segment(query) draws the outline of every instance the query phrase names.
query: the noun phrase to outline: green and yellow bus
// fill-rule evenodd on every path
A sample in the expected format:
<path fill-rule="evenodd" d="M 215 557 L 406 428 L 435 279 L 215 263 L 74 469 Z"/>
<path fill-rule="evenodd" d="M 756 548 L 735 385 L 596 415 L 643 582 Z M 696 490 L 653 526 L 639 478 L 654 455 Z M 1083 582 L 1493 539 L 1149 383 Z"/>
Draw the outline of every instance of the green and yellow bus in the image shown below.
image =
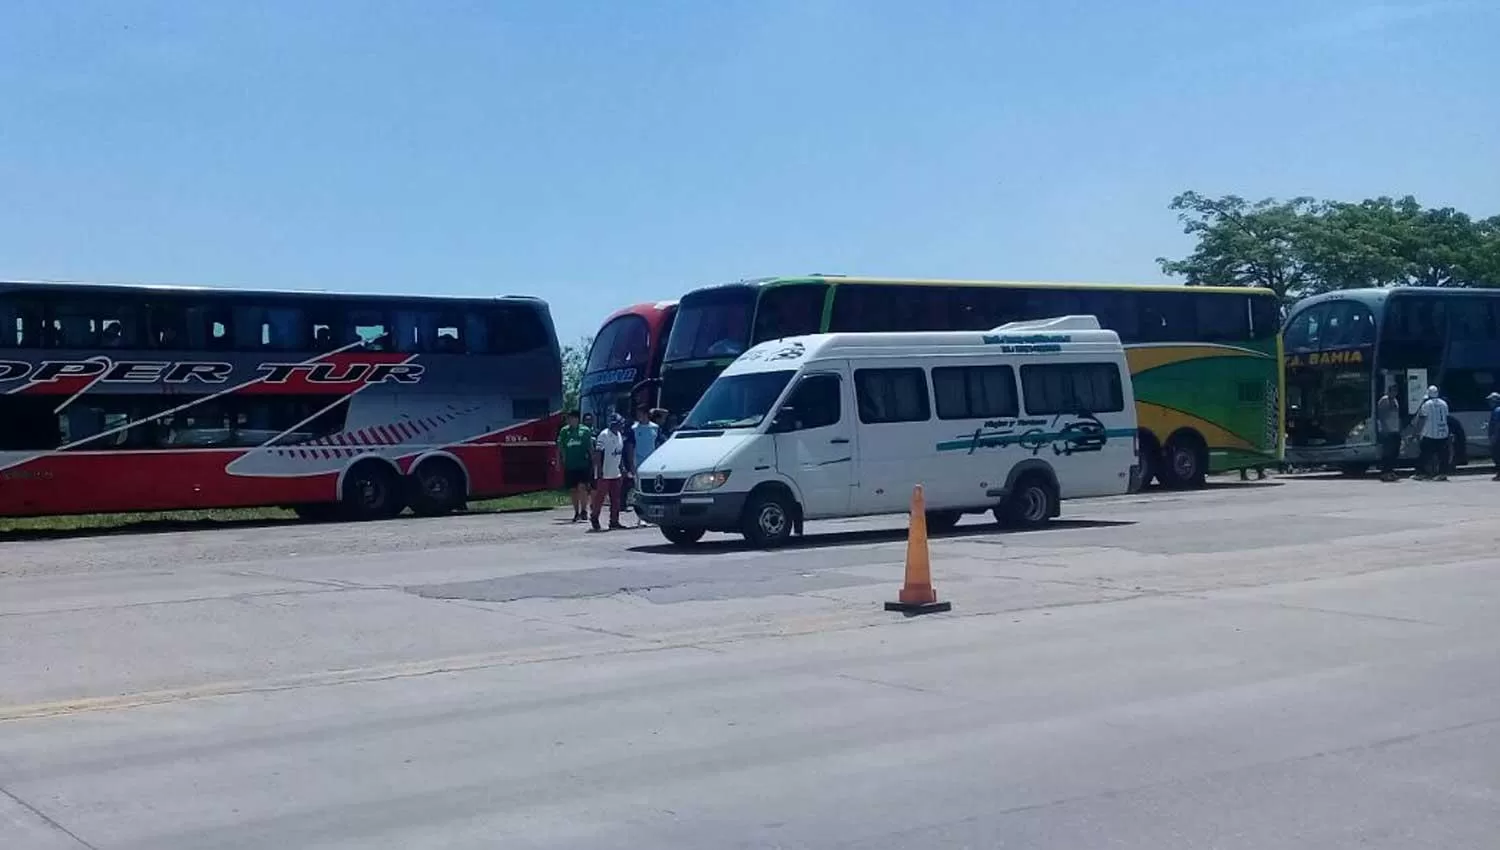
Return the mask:
<path fill-rule="evenodd" d="M 1275 464 L 1282 456 L 1283 410 L 1279 299 L 1267 289 L 1237 288 L 890 279 L 816 275 L 792 278 L 763 278 L 698 289 L 682 297 L 661 368 L 663 407 L 685 415 L 723 368 L 751 345 L 767 340 L 812 333 L 959 330 L 987 330 L 1011 321 L 1070 315 L 1093 315 L 1120 336 L 1127 349 L 1137 399 L 1142 458 L 1150 474 L 1167 487 L 1200 487 L 1206 474 Z"/>

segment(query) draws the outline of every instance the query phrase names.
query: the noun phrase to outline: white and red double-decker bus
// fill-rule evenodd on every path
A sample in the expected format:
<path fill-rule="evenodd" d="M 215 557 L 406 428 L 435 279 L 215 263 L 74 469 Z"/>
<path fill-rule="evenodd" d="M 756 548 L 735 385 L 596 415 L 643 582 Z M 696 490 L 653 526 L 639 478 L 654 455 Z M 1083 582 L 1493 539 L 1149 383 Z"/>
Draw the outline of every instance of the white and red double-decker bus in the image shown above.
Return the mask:
<path fill-rule="evenodd" d="M 580 387 L 580 405 L 582 412 L 592 414 L 602 422 L 610 412 L 618 412 L 630 419 L 634 409 L 641 406 L 656 407 L 660 391 L 660 370 L 666 342 L 677 312 L 677 301 L 665 301 L 638 304 L 620 309 L 607 318 L 592 342 Z"/>
<path fill-rule="evenodd" d="M 562 400 L 561 357 L 547 304 L 535 298 L 452 298 L 41 283 L 0 283 L 0 516 L 287 505 L 307 517 L 381 518 L 410 507 L 419 514 L 443 514 L 478 499 L 553 488 L 560 483 L 554 455 Z"/>

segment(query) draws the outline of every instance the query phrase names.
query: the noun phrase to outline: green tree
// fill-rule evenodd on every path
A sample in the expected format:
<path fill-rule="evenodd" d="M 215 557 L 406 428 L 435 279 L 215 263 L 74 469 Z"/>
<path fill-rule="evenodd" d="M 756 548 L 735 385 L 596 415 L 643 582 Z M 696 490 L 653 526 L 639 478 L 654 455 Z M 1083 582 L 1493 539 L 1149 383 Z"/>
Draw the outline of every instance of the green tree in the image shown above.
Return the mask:
<path fill-rule="evenodd" d="M 1299 245 L 1305 240 L 1304 228 L 1318 205 L 1312 198 L 1297 198 L 1282 203 L 1271 198 L 1252 203 L 1234 194 L 1214 199 L 1189 190 L 1175 197 L 1170 204 L 1182 223 L 1184 232 L 1197 238 L 1197 245 L 1189 256 L 1180 260 L 1156 259 L 1166 274 L 1184 277 L 1187 285 L 1256 286 L 1267 288 L 1284 297 L 1303 295 L 1312 281 Z"/>
<path fill-rule="evenodd" d="M 589 351 L 593 341 L 593 336 L 582 336 L 576 343 L 563 345 L 561 349 L 561 354 L 564 390 L 564 411 L 579 409 L 580 390 Z"/>
<path fill-rule="evenodd" d="M 1424 208 L 1411 195 L 1396 200 L 1385 196 L 1354 203 L 1298 198 L 1285 202 L 1268 199 L 1253 203 L 1232 195 L 1214 199 L 1189 191 L 1174 198 L 1170 207 L 1177 211 L 1185 232 L 1198 238 L 1192 254 L 1180 260 L 1157 258 L 1165 273 L 1184 277 L 1188 285 L 1247 285 L 1267 287 L 1287 299 L 1345 288 L 1399 285 L 1438 286 L 1500 286 L 1500 217 L 1477 222 L 1453 208 Z"/>

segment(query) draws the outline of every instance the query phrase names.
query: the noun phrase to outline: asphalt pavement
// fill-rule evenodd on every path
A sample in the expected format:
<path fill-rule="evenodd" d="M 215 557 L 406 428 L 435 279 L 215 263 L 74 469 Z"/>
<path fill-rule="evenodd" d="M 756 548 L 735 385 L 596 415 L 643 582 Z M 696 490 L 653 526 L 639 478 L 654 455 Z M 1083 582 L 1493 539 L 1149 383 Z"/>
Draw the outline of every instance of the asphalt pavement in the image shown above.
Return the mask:
<path fill-rule="evenodd" d="M 1500 834 L 1500 484 L 1473 474 L 1440 484 L 1308 476 L 1064 504 L 1064 518 L 1046 531 L 1004 533 L 975 516 L 931 545 L 935 584 L 953 612 L 911 619 L 881 609 L 899 591 L 905 538 L 902 518 L 808 524 L 808 536 L 786 550 L 763 553 L 714 535 L 692 551 L 671 550 L 653 529 L 588 534 L 562 511 L 344 525 L 269 524 L 185 532 L 0 542 L 0 849 L 193 850 L 200 848 L 1061 848 L 1187 849 L 1492 848 Z"/>

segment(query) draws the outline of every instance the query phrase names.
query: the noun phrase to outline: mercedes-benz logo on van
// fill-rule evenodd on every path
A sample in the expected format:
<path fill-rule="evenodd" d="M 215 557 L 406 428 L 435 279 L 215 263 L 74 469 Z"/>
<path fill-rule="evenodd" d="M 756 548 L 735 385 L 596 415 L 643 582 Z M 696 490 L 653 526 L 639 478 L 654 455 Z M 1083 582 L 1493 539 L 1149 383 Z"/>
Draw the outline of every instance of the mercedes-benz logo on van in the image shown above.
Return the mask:
<path fill-rule="evenodd" d="M 664 476 L 662 474 L 658 474 L 654 480 L 654 488 L 655 492 L 660 493 L 664 492 L 665 484 Z"/>

